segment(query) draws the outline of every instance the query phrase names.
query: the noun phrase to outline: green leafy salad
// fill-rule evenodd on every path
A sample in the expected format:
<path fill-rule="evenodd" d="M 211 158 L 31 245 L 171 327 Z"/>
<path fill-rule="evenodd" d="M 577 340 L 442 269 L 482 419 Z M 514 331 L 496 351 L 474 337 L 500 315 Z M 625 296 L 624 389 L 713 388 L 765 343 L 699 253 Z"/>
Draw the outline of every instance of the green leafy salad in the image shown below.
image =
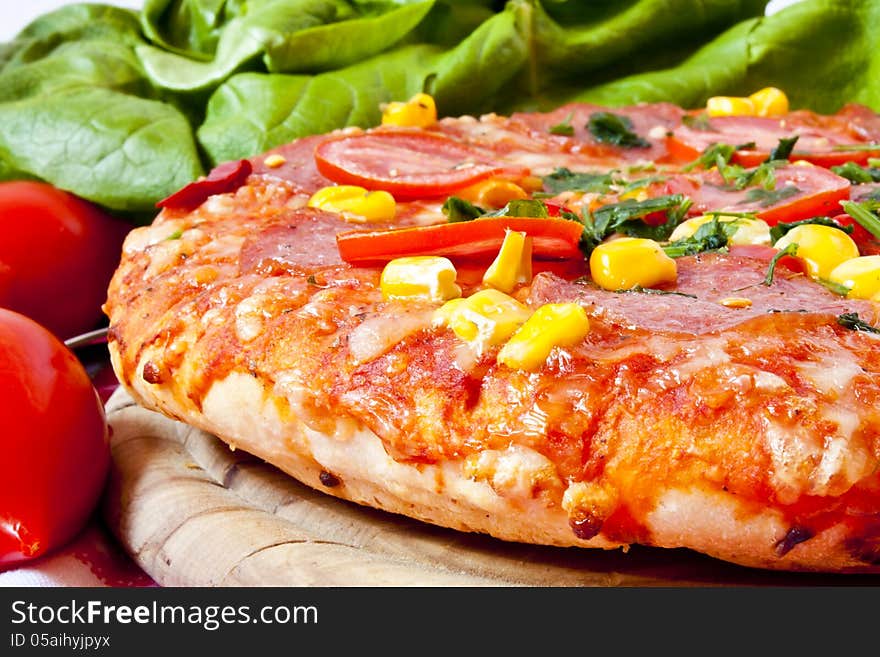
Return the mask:
<path fill-rule="evenodd" d="M 155 203 L 222 161 L 251 156 L 292 139 L 350 125 L 369 126 L 379 123 L 382 104 L 424 91 L 435 98 L 440 116 L 550 109 L 571 100 L 612 106 L 663 100 L 694 108 L 713 95 L 742 95 L 769 84 L 785 89 L 793 106 L 833 113 L 845 102 L 860 102 L 880 111 L 880 82 L 872 72 L 880 59 L 870 27 L 880 24 L 880 1 L 809 0 L 764 17 L 766 2 L 750 0 L 294 0 L 146 0 L 139 12 L 98 4 L 74 4 L 38 18 L 9 43 L 0 44 L 0 179 L 39 178 L 138 221 L 153 216 Z M 606 117 L 594 128 L 626 140 L 629 131 Z"/>

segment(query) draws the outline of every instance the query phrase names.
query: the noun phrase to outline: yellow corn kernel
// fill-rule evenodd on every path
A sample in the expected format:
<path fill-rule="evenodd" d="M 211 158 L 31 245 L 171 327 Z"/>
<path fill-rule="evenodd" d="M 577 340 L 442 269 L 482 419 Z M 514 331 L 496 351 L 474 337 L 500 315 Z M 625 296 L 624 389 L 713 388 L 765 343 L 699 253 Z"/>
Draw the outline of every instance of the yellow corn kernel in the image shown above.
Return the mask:
<path fill-rule="evenodd" d="M 461 339 L 469 343 L 481 352 L 487 348 L 504 343 L 531 314 L 530 309 L 515 299 L 497 290 L 491 288 L 482 290 L 467 298 L 450 300 L 434 312 L 433 324 L 447 326 Z"/>
<path fill-rule="evenodd" d="M 844 261 L 831 271 L 828 278 L 831 282 L 847 287 L 849 290 L 847 298 L 871 299 L 880 294 L 880 255 L 870 255 L 857 257 Z"/>
<path fill-rule="evenodd" d="M 581 341 L 587 334 L 591 326 L 584 308 L 575 303 L 544 304 L 518 329 L 500 351 L 497 358 L 498 362 L 511 368 L 532 371 L 537 369 L 545 362 L 554 347 L 570 347 Z"/>
<path fill-rule="evenodd" d="M 268 156 L 264 159 L 265 166 L 272 168 L 278 168 L 286 163 L 286 158 L 281 155 L 276 153 Z"/>
<path fill-rule="evenodd" d="M 497 209 L 504 207 L 510 200 L 525 199 L 529 196 L 522 187 L 511 181 L 491 178 L 474 184 L 459 191 L 457 195 L 481 207 Z"/>
<path fill-rule="evenodd" d="M 734 245 L 745 245 L 752 244 L 771 245 L 770 226 L 761 219 L 723 215 L 717 215 L 718 221 L 725 223 L 735 223 L 737 227 L 727 243 Z M 677 226 L 670 236 L 669 241 L 674 242 L 692 237 L 701 226 L 714 220 L 716 215 L 705 215 L 688 219 Z"/>
<path fill-rule="evenodd" d="M 756 109 L 752 100 L 748 98 L 736 97 L 717 96 L 709 98 L 706 105 L 708 116 L 752 116 L 756 114 Z"/>
<path fill-rule="evenodd" d="M 844 231 L 829 226 L 813 224 L 806 224 L 795 227 L 778 240 L 773 246 L 777 249 L 782 249 L 792 244 L 796 244 L 797 248 L 794 254 L 806 263 L 809 275 L 813 278 L 823 279 L 827 280 L 832 270 L 845 261 L 859 256 L 858 248 L 854 241 Z"/>
<path fill-rule="evenodd" d="M 517 285 L 530 282 L 532 278 L 532 238 L 527 236 L 525 232 L 512 231 L 508 229 L 498 254 L 483 276 L 483 283 L 509 295 Z"/>
<path fill-rule="evenodd" d="M 789 109 L 789 101 L 785 93 L 779 89 L 774 87 L 766 87 L 752 94 L 748 97 L 752 102 L 755 108 L 756 114 L 763 117 L 780 116 L 788 113 Z"/>
<path fill-rule="evenodd" d="M 620 195 L 620 199 L 625 200 L 631 199 L 635 200 L 639 202 L 645 201 L 648 197 L 647 189 L 644 187 L 639 187 Z"/>
<path fill-rule="evenodd" d="M 382 125 L 390 125 L 416 127 L 427 127 L 436 123 L 437 119 L 436 105 L 434 100 L 429 94 L 419 93 L 406 102 L 397 101 L 386 104 L 382 109 Z"/>
<path fill-rule="evenodd" d="M 747 308 L 752 306 L 753 304 L 752 300 L 744 297 L 726 297 L 719 300 L 718 303 L 724 307 L 733 308 Z"/>
<path fill-rule="evenodd" d="M 364 222 L 381 222 L 393 220 L 396 212 L 396 204 L 392 195 L 385 191 L 376 191 L 370 192 L 363 187 L 346 185 L 324 187 L 313 194 L 308 202 L 307 206 L 341 214 L 351 221 Z"/>
<path fill-rule="evenodd" d="M 451 261 L 444 257 L 434 256 L 411 256 L 394 259 L 387 263 L 382 272 L 380 280 L 381 291 L 385 299 L 410 298 L 420 298 L 437 302 L 447 301 L 461 296 L 461 289 L 456 283 L 457 272 Z"/>
<path fill-rule="evenodd" d="M 649 287 L 668 282 L 674 282 L 677 278 L 677 267 L 675 261 L 667 255 L 656 241 L 642 238 L 623 237 L 599 244 L 591 254 L 589 263 L 592 278 L 601 287 L 609 290 L 630 289 L 637 286 Z"/>

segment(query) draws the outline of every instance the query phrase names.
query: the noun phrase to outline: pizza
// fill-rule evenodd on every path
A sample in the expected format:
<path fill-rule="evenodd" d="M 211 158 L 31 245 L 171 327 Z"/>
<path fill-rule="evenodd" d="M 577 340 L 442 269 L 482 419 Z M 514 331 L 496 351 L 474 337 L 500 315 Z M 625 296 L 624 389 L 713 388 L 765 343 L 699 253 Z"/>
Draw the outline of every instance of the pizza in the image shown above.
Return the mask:
<path fill-rule="evenodd" d="M 112 363 L 122 385 L 144 406 L 214 434 L 326 494 L 458 530 L 526 543 L 612 549 L 635 545 L 689 549 L 749 567 L 828 572 L 880 572 L 880 225 L 879 202 L 880 115 L 854 104 L 831 116 L 789 109 L 783 92 L 768 87 L 747 98 L 712 98 L 705 108 L 685 109 L 664 102 L 611 108 L 575 103 L 544 112 L 440 118 L 426 94 L 384 106 L 382 125 L 304 137 L 248 159 L 228 162 L 164 200 L 153 223 L 130 232 L 105 305 Z"/>

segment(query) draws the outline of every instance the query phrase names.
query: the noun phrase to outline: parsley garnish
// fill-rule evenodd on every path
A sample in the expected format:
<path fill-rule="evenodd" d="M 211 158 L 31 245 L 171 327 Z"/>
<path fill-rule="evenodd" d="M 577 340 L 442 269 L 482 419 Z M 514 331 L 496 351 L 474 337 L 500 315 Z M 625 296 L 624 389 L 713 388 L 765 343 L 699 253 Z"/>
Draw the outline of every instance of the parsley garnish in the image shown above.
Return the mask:
<path fill-rule="evenodd" d="M 634 147 L 645 148 L 650 146 L 649 142 L 631 130 L 633 122 L 627 117 L 607 112 L 596 112 L 590 116 L 587 126 L 589 131 L 598 142 L 611 144 L 630 148 Z"/>
<path fill-rule="evenodd" d="M 801 193 L 800 189 L 792 185 L 787 185 L 779 189 L 770 190 L 760 187 L 749 189 L 743 201 L 737 204 L 741 205 L 746 203 L 757 202 L 761 208 L 767 208 L 781 201 Z"/>
<path fill-rule="evenodd" d="M 551 134 L 565 136 L 573 136 L 575 132 L 574 128 L 571 124 L 571 120 L 573 116 L 573 112 L 570 112 L 566 118 L 561 122 L 552 126 L 547 130 Z"/>
<path fill-rule="evenodd" d="M 697 167 L 708 169 L 714 166 L 721 170 L 728 164 L 733 155 L 736 150 L 735 146 L 723 143 L 714 143 L 706 147 L 698 158 L 681 168 L 683 172 L 688 172 Z"/>
<path fill-rule="evenodd" d="M 776 267 L 780 259 L 785 256 L 797 254 L 798 245 L 796 243 L 792 243 L 780 250 L 774 255 L 769 264 L 767 273 L 763 282 L 764 286 L 771 286 L 773 282 Z"/>
<path fill-rule="evenodd" d="M 862 331 L 871 333 L 880 334 L 880 329 L 860 319 L 858 313 L 852 312 L 854 313 L 843 313 L 837 317 L 837 322 L 842 326 L 851 330 Z"/>
<path fill-rule="evenodd" d="M 823 216 L 818 216 L 792 222 L 779 222 L 770 229 L 771 242 L 774 243 L 791 230 L 797 226 L 809 224 L 824 225 L 842 230 L 848 234 L 852 233 L 854 229 L 851 225 L 843 225 L 836 222 L 831 218 Z"/>
<path fill-rule="evenodd" d="M 182 230 L 177 230 L 171 234 L 166 238 L 164 239 L 169 240 L 176 240 L 181 239 L 182 235 Z"/>
<path fill-rule="evenodd" d="M 546 206 L 541 200 L 525 199 L 515 199 L 510 201 L 501 209 L 481 215 L 487 217 L 502 217 L 506 216 L 519 217 L 548 218 L 549 214 Z"/>
<path fill-rule="evenodd" d="M 687 127 L 695 130 L 717 132 L 717 130 L 711 125 L 707 112 L 702 112 L 695 115 L 686 115 L 682 117 L 682 124 Z"/>
<path fill-rule="evenodd" d="M 587 255 L 604 239 L 615 232 L 637 237 L 645 237 L 657 240 L 665 240 L 684 217 L 693 202 L 681 193 L 648 199 L 644 201 L 626 200 L 622 202 L 603 206 L 592 212 L 586 211 L 581 221 L 584 225 L 584 233 L 580 244 Z M 652 226 L 639 219 L 658 212 L 666 212 L 667 221 L 657 226 Z"/>
<path fill-rule="evenodd" d="M 444 203 L 442 207 L 442 211 L 447 217 L 449 223 L 469 221 L 485 214 L 485 210 L 460 197 L 450 196 Z"/>
<path fill-rule="evenodd" d="M 846 213 L 876 238 L 880 240 L 880 219 L 875 212 L 880 208 L 880 200 L 869 199 L 861 202 L 845 201 L 841 201 L 841 206 Z"/>
<path fill-rule="evenodd" d="M 834 173 L 849 180 L 855 184 L 859 184 L 875 182 L 880 182 L 880 169 L 874 166 L 864 167 L 851 161 L 839 166 L 832 166 L 831 169 Z"/>
<path fill-rule="evenodd" d="M 637 285 L 627 289 L 620 289 L 613 291 L 618 294 L 625 293 L 638 293 L 660 295 L 672 295 L 685 297 L 695 299 L 699 299 L 696 295 L 675 291 L 671 291 L 652 288 L 647 288 Z"/>
<path fill-rule="evenodd" d="M 546 190 L 554 195 L 566 191 L 575 191 L 587 193 L 607 193 L 614 181 L 611 173 L 573 172 L 565 167 L 559 167 L 554 172 L 543 178 L 543 183 Z"/>
<path fill-rule="evenodd" d="M 799 139 L 799 135 L 795 135 L 788 138 L 780 138 L 776 147 L 772 150 L 767 159 L 766 162 L 780 161 L 787 161 L 792 153 L 794 146 Z"/>
<path fill-rule="evenodd" d="M 866 143 L 864 144 L 856 144 L 836 145 L 832 147 L 832 151 L 843 152 L 877 151 L 880 151 L 880 143 Z"/>
<path fill-rule="evenodd" d="M 692 236 L 673 242 L 663 247 L 664 253 L 673 258 L 696 254 L 701 252 L 718 250 L 727 246 L 730 239 L 739 227 L 737 221 L 720 221 L 717 215 L 712 220 L 701 225 Z"/>

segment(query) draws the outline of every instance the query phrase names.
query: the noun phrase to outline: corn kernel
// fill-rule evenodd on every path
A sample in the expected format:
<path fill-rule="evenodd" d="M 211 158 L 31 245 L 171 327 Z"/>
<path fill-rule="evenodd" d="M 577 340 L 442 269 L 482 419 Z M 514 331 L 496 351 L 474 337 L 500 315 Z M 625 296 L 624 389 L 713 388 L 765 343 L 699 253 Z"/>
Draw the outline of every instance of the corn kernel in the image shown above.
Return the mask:
<path fill-rule="evenodd" d="M 797 248 L 794 254 L 806 263 L 809 275 L 813 278 L 828 279 L 832 270 L 845 261 L 859 256 L 858 248 L 854 241 L 843 231 L 833 227 L 815 224 L 805 224 L 795 227 L 778 240 L 773 246 L 777 249 L 782 249 L 791 244 L 796 244 Z"/>
<path fill-rule="evenodd" d="M 871 299 L 880 294 L 880 255 L 870 255 L 857 257 L 844 261 L 831 271 L 828 278 L 831 282 L 847 287 L 849 291 L 846 298 Z"/>
<path fill-rule="evenodd" d="M 677 277 L 677 267 L 675 261 L 666 254 L 658 243 L 650 239 L 626 237 L 606 241 L 596 247 L 590 257 L 590 269 L 593 280 L 601 287 L 608 290 L 629 289 L 637 286 L 652 287 L 658 284 L 675 281 Z"/>
<path fill-rule="evenodd" d="M 467 298 L 448 301 L 434 313 L 434 325 L 446 325 L 461 339 L 469 343 L 481 352 L 487 348 L 504 343 L 531 314 L 530 309 L 513 298 L 497 290 L 484 289 Z"/>
<path fill-rule="evenodd" d="M 591 326 L 584 308 L 575 303 L 544 304 L 518 329 L 500 351 L 497 358 L 498 362 L 512 368 L 530 371 L 538 369 L 547 359 L 554 347 L 570 347 L 581 341 L 587 334 Z"/>
<path fill-rule="evenodd" d="M 701 226 L 712 221 L 717 217 L 719 222 L 728 223 L 735 223 L 737 227 L 735 231 L 729 239 L 728 243 L 732 245 L 747 245 L 752 244 L 771 245 L 770 226 L 761 219 L 723 215 L 705 215 L 688 219 L 677 226 L 670 236 L 669 241 L 674 242 L 692 237 Z"/>
<path fill-rule="evenodd" d="M 390 125 L 416 127 L 427 127 L 437 122 L 437 115 L 435 101 L 429 94 L 419 93 L 406 102 L 397 101 L 389 103 L 382 108 L 382 125 Z"/>
<path fill-rule="evenodd" d="M 756 114 L 756 109 L 752 100 L 748 98 L 719 96 L 709 98 L 706 105 L 709 116 L 717 117 L 722 116 L 752 116 Z"/>
<path fill-rule="evenodd" d="M 625 200 L 631 199 L 636 201 L 641 202 L 645 201 L 648 197 L 647 189 L 644 187 L 639 187 L 624 193 L 620 195 L 620 199 Z"/>
<path fill-rule="evenodd" d="M 411 298 L 422 298 L 430 301 L 441 302 L 461 296 L 461 289 L 455 282 L 457 273 L 451 261 L 446 258 L 437 256 L 413 256 L 394 259 L 386 264 L 379 280 L 384 299 Z"/>
<path fill-rule="evenodd" d="M 264 159 L 264 163 L 266 167 L 273 168 L 278 168 L 286 163 L 286 159 L 281 155 L 276 153 L 268 156 Z"/>
<path fill-rule="evenodd" d="M 733 308 L 746 308 L 751 307 L 753 303 L 750 299 L 743 297 L 726 297 L 719 300 L 718 303 L 724 307 Z"/>
<path fill-rule="evenodd" d="M 393 220 L 396 212 L 396 204 L 392 195 L 385 191 L 376 191 L 370 192 L 363 187 L 346 185 L 324 187 L 313 194 L 308 202 L 308 206 L 342 214 L 347 219 L 358 222 L 381 222 Z"/>
<path fill-rule="evenodd" d="M 474 184 L 459 191 L 457 195 L 480 206 L 496 209 L 504 207 L 510 200 L 525 199 L 529 196 L 522 187 L 508 180 L 491 178 Z"/>
<path fill-rule="evenodd" d="M 752 102 L 755 108 L 756 114 L 763 117 L 780 116 L 789 112 L 789 101 L 785 93 L 779 89 L 774 87 L 766 87 L 750 95 L 749 98 Z"/>
<path fill-rule="evenodd" d="M 510 231 L 508 228 L 498 254 L 483 276 L 483 283 L 509 295 L 518 284 L 524 284 L 530 282 L 532 277 L 532 239 L 524 232 Z"/>

